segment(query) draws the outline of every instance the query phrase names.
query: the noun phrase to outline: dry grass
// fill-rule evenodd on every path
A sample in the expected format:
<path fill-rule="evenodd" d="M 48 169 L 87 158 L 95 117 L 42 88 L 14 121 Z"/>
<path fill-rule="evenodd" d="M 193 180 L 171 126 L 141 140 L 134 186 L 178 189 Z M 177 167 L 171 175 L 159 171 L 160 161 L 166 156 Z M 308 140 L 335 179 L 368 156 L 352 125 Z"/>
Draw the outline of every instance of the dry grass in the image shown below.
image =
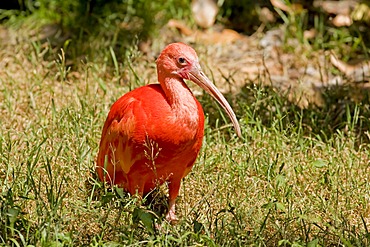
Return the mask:
<path fill-rule="evenodd" d="M 342 124 L 346 126 L 328 134 L 326 139 L 311 130 L 322 123 L 315 111 L 305 112 L 290 105 L 273 91 L 257 87 L 245 87 L 238 97 L 232 97 L 243 128 L 243 140 L 237 140 L 231 130 L 226 128 L 221 114 L 212 100 L 203 95 L 200 99 L 209 115 L 203 150 L 191 174 L 184 179 L 178 205 L 181 222 L 176 226 L 170 226 L 159 216 L 152 214 L 153 207 L 144 205 L 117 188 L 108 188 L 96 180 L 94 171 L 95 161 L 102 126 L 110 106 L 118 97 L 132 88 L 155 79 L 154 61 L 150 61 L 139 53 L 129 60 L 133 70 L 119 64 L 117 68 L 111 63 L 112 51 L 105 51 L 106 57 L 100 61 L 86 61 L 73 68 L 68 66 L 61 50 L 55 50 L 46 44 L 23 42 L 18 44 L 9 44 L 0 50 L 0 122 L 1 126 L 0 151 L 0 219 L 1 243 L 7 245 L 19 244 L 40 246 L 47 245 L 95 246 L 106 245 L 172 245 L 239 246 L 251 245 L 274 246 L 279 245 L 312 246 L 347 245 L 364 246 L 369 245 L 370 208 L 369 157 L 368 131 L 357 133 L 359 125 L 368 123 L 365 118 L 368 102 L 364 102 L 359 111 L 348 111 L 349 117 Z M 149 219 L 162 226 L 159 231 L 144 222 Z"/>

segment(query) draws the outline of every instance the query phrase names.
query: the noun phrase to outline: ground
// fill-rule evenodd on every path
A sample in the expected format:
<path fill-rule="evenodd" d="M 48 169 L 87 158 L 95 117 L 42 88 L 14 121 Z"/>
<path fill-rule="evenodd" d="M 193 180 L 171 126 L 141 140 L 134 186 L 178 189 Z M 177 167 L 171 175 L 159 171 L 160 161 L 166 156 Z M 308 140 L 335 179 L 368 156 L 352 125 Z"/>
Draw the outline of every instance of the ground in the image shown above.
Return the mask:
<path fill-rule="evenodd" d="M 331 59 L 334 52 L 310 49 L 293 38 L 284 46 L 284 29 L 257 32 L 250 37 L 231 32 L 232 38 L 217 42 L 209 42 L 201 37 L 213 37 L 209 32 L 204 36 L 192 33 L 186 35 L 174 27 L 164 26 L 163 31 L 167 36 L 152 40 L 147 49 L 134 47 L 127 53 L 129 58 L 119 61 L 114 49 L 108 47 L 101 57 L 82 59 L 78 65 L 70 64 L 67 45 L 63 51 L 24 33 L 3 29 L 0 56 L 0 122 L 1 126 L 0 151 L 0 227 L 2 244 L 94 246 L 107 245 L 193 245 L 216 246 L 221 245 L 308 246 L 369 246 L 370 206 L 369 147 L 367 81 L 356 82 L 347 95 L 339 94 L 343 101 L 329 99 L 331 86 L 352 83 Z M 101 130 L 110 106 L 121 95 L 137 86 L 156 81 L 155 58 L 168 40 L 191 43 L 199 54 L 204 70 L 224 92 L 234 108 L 242 126 L 243 137 L 238 139 L 216 103 L 197 88 L 191 86 L 204 108 L 207 116 L 204 145 L 193 171 L 184 179 L 178 202 L 180 221 L 176 226 L 169 225 L 157 211 L 166 204 L 165 200 L 140 201 L 116 187 L 112 188 L 97 181 L 94 169 Z M 365 80 L 367 73 L 365 61 L 361 66 Z M 161 188 L 157 196 L 162 197 L 166 190 Z"/>

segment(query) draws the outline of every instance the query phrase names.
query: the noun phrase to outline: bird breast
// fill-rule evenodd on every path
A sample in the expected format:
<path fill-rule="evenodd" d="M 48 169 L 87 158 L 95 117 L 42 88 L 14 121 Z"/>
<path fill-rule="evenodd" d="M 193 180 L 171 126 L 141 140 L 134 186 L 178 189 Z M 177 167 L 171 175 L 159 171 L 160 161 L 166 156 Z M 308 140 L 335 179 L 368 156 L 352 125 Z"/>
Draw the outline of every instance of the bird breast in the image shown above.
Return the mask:
<path fill-rule="evenodd" d="M 181 88 L 176 89 L 172 87 L 172 93 L 176 93 L 178 95 L 172 101 L 168 99 L 166 93 L 160 85 L 156 84 L 152 84 L 152 85 L 136 90 L 134 96 L 137 103 L 134 112 L 137 112 L 136 116 L 141 116 L 135 119 L 136 133 L 141 133 L 141 135 L 135 135 L 135 139 L 140 140 L 146 137 L 148 137 L 154 141 L 170 143 L 175 146 L 179 145 L 181 146 L 187 143 L 189 144 L 197 139 L 196 137 L 203 129 L 204 118 L 203 111 L 199 103 L 192 94 L 189 89 Z M 136 97 L 144 94 L 144 89 L 147 100 L 143 101 Z"/>

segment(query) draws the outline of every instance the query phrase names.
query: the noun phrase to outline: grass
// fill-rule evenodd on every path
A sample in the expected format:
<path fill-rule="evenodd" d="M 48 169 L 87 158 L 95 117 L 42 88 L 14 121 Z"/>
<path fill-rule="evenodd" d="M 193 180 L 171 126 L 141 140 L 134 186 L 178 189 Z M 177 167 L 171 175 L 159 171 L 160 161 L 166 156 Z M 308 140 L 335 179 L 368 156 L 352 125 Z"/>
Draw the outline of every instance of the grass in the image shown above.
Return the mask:
<path fill-rule="evenodd" d="M 337 100 L 349 89 L 344 88 L 328 92 L 326 96 L 327 106 L 320 108 L 300 109 L 270 88 L 249 84 L 237 95 L 228 95 L 242 126 L 243 139 L 237 139 L 225 116 L 210 97 L 204 96 L 199 97 L 207 116 L 203 149 L 193 170 L 183 181 L 178 203 L 179 223 L 173 227 L 163 220 L 163 215 L 157 215 L 158 205 L 164 207 L 166 202 L 159 199 L 153 202 L 148 198 L 141 202 L 116 187 L 110 188 L 98 181 L 94 170 L 101 129 L 111 104 L 124 93 L 140 85 L 156 81 L 154 61 L 149 61 L 132 46 L 121 54 L 109 45 L 96 56 L 88 57 L 78 64 L 68 65 L 69 45 L 64 46 L 65 50 L 54 48 L 47 43 L 27 41 L 1 48 L 0 96 L 0 244 L 7 246 L 139 246 L 143 245 L 178 246 L 364 246 L 370 245 L 370 190 L 369 103 L 367 99 L 357 103 Z M 161 197 L 164 192 L 153 192 L 152 197 Z M 153 224 L 161 225 L 159 230 Z"/>
<path fill-rule="evenodd" d="M 243 127 L 244 140 L 237 140 L 231 130 L 223 128 L 223 121 L 210 121 L 207 127 L 203 150 L 193 171 L 184 181 L 179 201 L 180 223 L 173 227 L 150 213 L 149 209 L 118 189 L 110 190 L 97 181 L 94 172 L 94 162 L 102 126 L 111 103 L 129 88 L 110 81 L 115 69 L 98 63 L 81 65 L 75 75 L 70 72 L 63 61 L 53 63 L 36 60 L 36 53 L 27 58 L 26 50 L 32 47 L 24 47 L 18 55 L 11 55 L 15 62 L 1 76 L 1 198 L 1 242 L 11 245 L 55 245 L 98 245 L 120 243 L 126 245 L 140 245 L 145 243 L 169 245 L 238 245 L 251 244 L 262 245 L 291 244 L 304 245 L 308 243 L 324 246 L 339 243 L 363 246 L 369 243 L 368 223 L 369 165 L 369 145 L 364 142 L 359 146 L 350 128 L 348 134 L 338 131 L 323 141 L 314 135 L 307 135 L 303 118 L 285 120 L 291 113 L 287 111 L 283 100 L 267 89 L 257 87 L 247 88 L 238 100 L 237 112 Z M 148 218 L 157 220 L 163 227 L 161 232 L 156 232 L 143 222 Z M 259 109 L 265 105 L 275 105 L 276 109 L 266 121 L 265 113 Z M 359 118 L 350 115 L 346 122 L 349 127 L 358 124 Z M 202 97 L 202 103 L 216 106 L 208 97 Z M 129 79 L 136 80 L 131 71 L 120 71 L 129 74 Z M 296 108 L 292 115 L 304 114 Z M 134 212 L 139 215 L 135 221 Z"/>

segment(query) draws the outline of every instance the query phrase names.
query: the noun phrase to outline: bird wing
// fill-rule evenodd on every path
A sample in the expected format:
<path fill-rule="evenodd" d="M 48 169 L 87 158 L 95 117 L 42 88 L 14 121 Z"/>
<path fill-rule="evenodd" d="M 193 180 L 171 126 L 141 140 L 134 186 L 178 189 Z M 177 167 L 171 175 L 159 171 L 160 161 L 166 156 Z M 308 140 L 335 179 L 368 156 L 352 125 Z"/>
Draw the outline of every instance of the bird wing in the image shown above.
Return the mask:
<path fill-rule="evenodd" d="M 109 180 L 113 178 L 113 183 L 119 183 L 118 178 L 114 180 L 114 178 L 122 172 L 126 174 L 129 172 L 131 167 L 139 157 L 135 157 L 133 143 L 134 134 L 137 130 L 136 126 L 137 118 L 135 109 L 140 106 L 141 102 L 128 94 L 123 96 L 116 102 L 112 106 L 103 128 L 97 163 L 99 169 L 97 169 L 100 178 L 102 178 L 104 173 L 109 176 Z"/>

